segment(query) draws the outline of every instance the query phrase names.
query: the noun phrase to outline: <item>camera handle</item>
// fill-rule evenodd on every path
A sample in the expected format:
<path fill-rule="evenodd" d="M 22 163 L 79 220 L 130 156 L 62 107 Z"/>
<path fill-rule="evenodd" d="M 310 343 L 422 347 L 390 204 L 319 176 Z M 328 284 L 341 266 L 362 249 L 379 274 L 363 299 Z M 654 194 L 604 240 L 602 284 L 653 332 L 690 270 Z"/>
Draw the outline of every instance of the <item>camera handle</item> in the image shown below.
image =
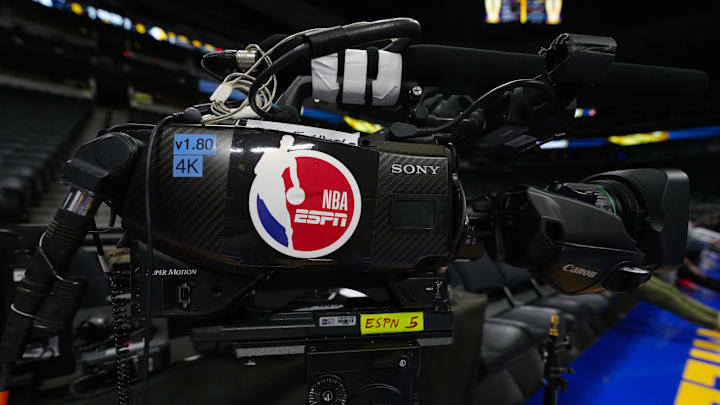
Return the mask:
<path fill-rule="evenodd" d="M 15 301 L 12 305 L 0 345 L 0 391 L 7 391 L 10 387 L 15 364 L 24 351 L 31 329 L 41 333 L 54 333 L 70 325 L 84 295 L 85 283 L 83 279 L 63 278 L 71 261 L 93 225 L 95 212 L 103 201 L 113 201 L 118 197 L 124 196 L 129 173 L 134 166 L 141 146 L 140 142 L 123 133 L 113 132 L 98 138 L 80 147 L 75 156 L 63 169 L 60 178 L 71 187 L 62 206 L 58 210 L 41 238 L 36 251 L 22 281 L 18 287 Z"/>

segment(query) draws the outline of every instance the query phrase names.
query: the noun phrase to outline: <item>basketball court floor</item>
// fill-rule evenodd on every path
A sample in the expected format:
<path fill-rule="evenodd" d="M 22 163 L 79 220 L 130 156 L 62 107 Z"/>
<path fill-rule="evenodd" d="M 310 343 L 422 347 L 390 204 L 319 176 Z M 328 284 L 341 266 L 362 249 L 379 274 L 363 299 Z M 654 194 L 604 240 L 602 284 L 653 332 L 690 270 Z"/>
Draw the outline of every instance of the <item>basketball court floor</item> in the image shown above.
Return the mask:
<path fill-rule="evenodd" d="M 712 405 L 720 403 L 720 333 L 701 328 L 653 305 L 643 302 L 638 305 L 628 316 L 600 338 L 570 365 L 576 372 L 567 376 L 569 387 L 567 392 L 559 394 L 559 404 L 609 405 L 638 404 Z M 715 308 L 720 308 L 720 294 L 699 288 L 684 291 L 703 302 Z M 543 391 L 539 390 L 526 404 L 539 405 L 543 403 Z"/>

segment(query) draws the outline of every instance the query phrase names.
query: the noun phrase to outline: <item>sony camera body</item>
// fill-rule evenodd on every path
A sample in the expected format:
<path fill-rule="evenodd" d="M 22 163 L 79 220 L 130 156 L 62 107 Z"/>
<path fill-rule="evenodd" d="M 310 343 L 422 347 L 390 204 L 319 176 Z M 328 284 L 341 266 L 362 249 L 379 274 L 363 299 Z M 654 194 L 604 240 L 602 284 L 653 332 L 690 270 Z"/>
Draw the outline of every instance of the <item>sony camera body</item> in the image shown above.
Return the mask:
<path fill-rule="evenodd" d="M 424 283 L 412 274 L 432 274 L 452 258 L 463 222 L 454 152 L 446 146 L 360 140 L 351 134 L 333 133 L 337 139 L 320 139 L 312 127 L 303 127 L 306 135 L 249 127 L 170 125 L 160 135 L 151 160 L 151 207 L 153 215 L 153 237 L 158 254 L 152 280 L 158 292 L 152 313 L 165 316 L 208 316 L 225 309 L 251 288 L 262 282 L 264 291 L 288 291 L 287 299 L 279 299 L 279 293 L 262 305 L 262 293 L 253 297 L 259 307 L 281 308 L 306 289 L 347 287 L 360 291 L 382 303 L 403 307 L 438 307 L 436 292 L 447 290 L 442 277 L 432 276 Z M 123 227 L 138 249 L 146 236 L 143 194 L 145 166 L 136 167 L 122 211 Z M 149 135 L 147 131 L 135 133 L 138 138 Z M 398 289 L 385 287 L 397 281 Z M 140 261 L 145 255 L 135 254 Z"/>

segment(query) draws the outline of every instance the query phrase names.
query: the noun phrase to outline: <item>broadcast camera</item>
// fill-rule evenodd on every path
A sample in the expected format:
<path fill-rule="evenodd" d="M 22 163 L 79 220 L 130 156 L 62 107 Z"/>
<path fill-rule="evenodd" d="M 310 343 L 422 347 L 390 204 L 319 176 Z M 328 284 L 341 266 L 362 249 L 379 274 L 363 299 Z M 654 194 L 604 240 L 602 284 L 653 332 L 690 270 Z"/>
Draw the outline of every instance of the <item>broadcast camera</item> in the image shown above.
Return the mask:
<path fill-rule="evenodd" d="M 687 221 L 688 179 L 681 171 L 650 169 L 617 171 L 592 176 L 579 183 L 555 183 L 542 188 L 511 184 L 505 192 L 467 202 L 458 169 L 465 154 L 483 154 L 507 159 L 559 136 L 572 117 L 577 96 L 587 87 L 609 85 L 603 79 L 635 74 L 638 80 L 656 68 L 614 63 L 615 41 L 609 38 L 564 34 L 536 56 L 407 43 L 420 32 L 417 21 L 400 18 L 275 36 L 246 50 L 214 52 L 203 57 L 203 67 L 222 81 L 210 102 L 167 117 L 156 125 L 124 124 L 101 131 L 98 138 L 80 147 L 60 176 L 72 189 L 44 235 L 18 292 L 1 344 L 4 390 L 10 386 L 13 366 L 30 333 L 49 333 L 69 326 L 85 288 L 83 280 L 62 277 L 85 234 L 95 229 L 93 215 L 103 201 L 121 216 L 125 237 L 120 247 L 130 260 L 112 267 L 100 259 L 116 292 L 130 293 L 133 316 L 183 318 L 193 321 L 192 338 L 196 343 L 230 343 L 238 358 L 305 353 L 309 404 L 410 404 L 417 399 L 413 382 L 421 367 L 421 347 L 452 344 L 453 316 L 448 304 L 448 280 L 443 268 L 452 260 L 468 260 L 488 252 L 499 260 L 531 269 L 561 292 L 575 294 L 604 290 L 631 292 L 655 271 L 669 270 L 682 263 Z M 391 124 L 368 136 L 302 125 L 302 102 L 309 97 L 367 111 L 380 111 Z M 667 77 L 693 78 L 685 89 L 698 97 L 708 80 L 702 72 L 668 69 Z M 277 100 L 278 72 L 300 72 Z M 242 102 L 226 101 L 234 89 L 248 95 Z M 128 387 L 120 387 L 120 402 L 129 403 Z M 435 70 L 427 66 L 442 61 Z"/>

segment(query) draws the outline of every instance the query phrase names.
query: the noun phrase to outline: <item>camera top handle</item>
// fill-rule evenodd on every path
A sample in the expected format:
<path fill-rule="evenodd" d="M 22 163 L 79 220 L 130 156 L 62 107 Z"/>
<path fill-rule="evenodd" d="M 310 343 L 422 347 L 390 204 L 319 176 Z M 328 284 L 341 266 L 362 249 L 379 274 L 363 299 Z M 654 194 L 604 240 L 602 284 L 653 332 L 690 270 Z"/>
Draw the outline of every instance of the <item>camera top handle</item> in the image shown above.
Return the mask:
<path fill-rule="evenodd" d="M 251 87 L 248 96 L 249 104 L 253 111 L 264 119 L 273 120 L 280 118 L 277 113 L 263 111 L 257 104 L 256 95 L 261 86 L 273 75 L 298 59 L 305 57 L 313 58 L 334 53 L 356 45 L 386 39 L 402 37 L 414 37 L 420 35 L 420 25 L 416 20 L 408 18 L 394 18 L 366 23 L 358 23 L 330 28 L 317 32 L 310 33 L 303 36 L 303 42 L 280 57 L 271 65 L 260 73 Z"/>

